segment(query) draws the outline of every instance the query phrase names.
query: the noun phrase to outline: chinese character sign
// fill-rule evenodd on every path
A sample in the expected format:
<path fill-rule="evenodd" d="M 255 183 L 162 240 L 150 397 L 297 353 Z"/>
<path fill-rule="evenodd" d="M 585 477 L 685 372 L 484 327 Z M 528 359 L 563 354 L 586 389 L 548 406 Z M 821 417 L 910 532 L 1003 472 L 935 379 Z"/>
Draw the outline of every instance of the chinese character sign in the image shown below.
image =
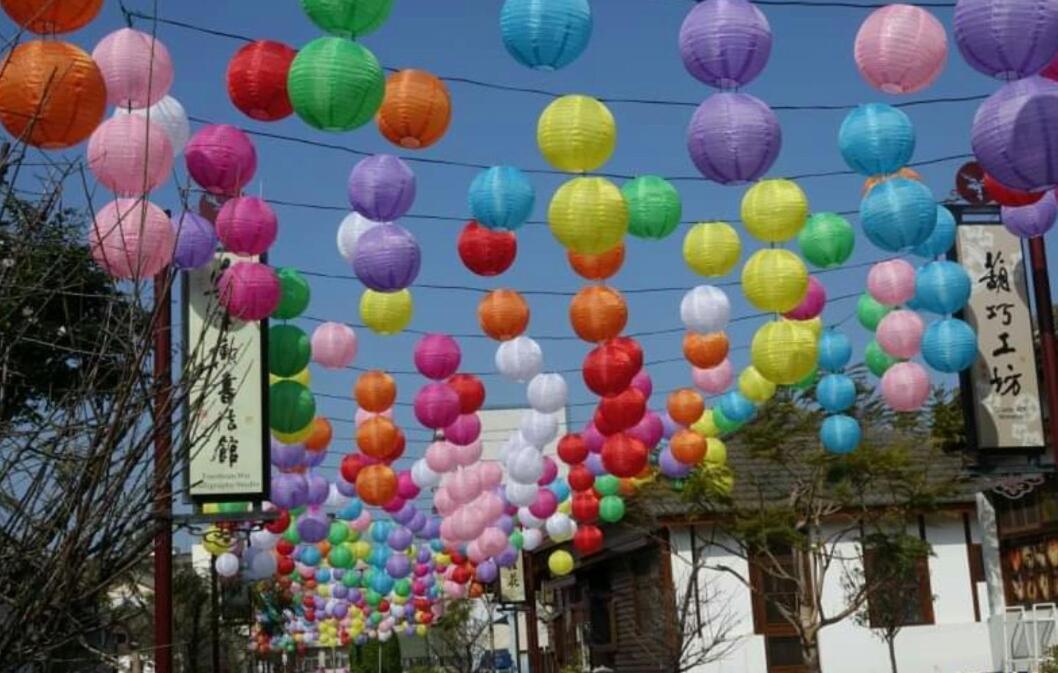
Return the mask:
<path fill-rule="evenodd" d="M 979 338 L 979 355 L 970 373 L 976 429 L 977 448 L 985 450 L 1043 447 L 1043 428 L 1033 336 L 1033 326 L 1020 239 L 998 224 L 961 224 L 957 230 L 956 248 L 959 260 L 972 277 L 972 294 L 966 310 L 966 321 L 977 330 Z"/>
<path fill-rule="evenodd" d="M 264 415 L 265 377 L 262 331 L 267 328 L 264 323 L 239 321 L 231 318 L 217 303 L 216 280 L 230 255 L 218 253 L 212 265 L 187 272 L 185 279 L 185 341 L 189 350 L 185 356 L 199 361 L 192 371 L 203 372 L 193 386 L 191 398 L 196 409 L 190 414 L 189 437 L 204 440 L 188 442 L 196 448 L 189 457 L 188 492 L 191 500 L 260 499 L 267 495 L 268 438 Z"/>

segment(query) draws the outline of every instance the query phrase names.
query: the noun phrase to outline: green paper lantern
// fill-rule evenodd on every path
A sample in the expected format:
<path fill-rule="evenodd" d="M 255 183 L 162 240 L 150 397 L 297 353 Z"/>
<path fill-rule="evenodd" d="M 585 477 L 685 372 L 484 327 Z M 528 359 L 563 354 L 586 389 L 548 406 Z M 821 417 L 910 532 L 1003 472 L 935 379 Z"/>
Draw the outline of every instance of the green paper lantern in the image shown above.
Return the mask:
<path fill-rule="evenodd" d="M 356 588 L 359 584 L 359 578 L 357 574 L 353 572 L 346 572 L 342 577 L 341 581 L 344 586 L 348 588 Z"/>
<path fill-rule="evenodd" d="M 792 387 L 799 390 L 804 391 L 810 389 L 817 383 L 819 376 L 818 366 L 813 367 L 812 371 L 801 380 L 796 382 Z"/>
<path fill-rule="evenodd" d="M 884 351 L 880 345 L 875 340 L 871 340 L 865 348 L 865 362 L 867 367 L 872 374 L 877 377 L 882 377 L 887 370 L 899 361 Z"/>
<path fill-rule="evenodd" d="M 310 301 L 311 291 L 309 284 L 301 274 L 294 268 L 284 267 L 276 270 L 281 292 L 279 304 L 272 314 L 273 319 L 289 320 L 295 318 L 305 311 Z"/>
<path fill-rule="evenodd" d="M 330 526 L 328 537 L 329 543 L 333 546 L 339 545 L 347 540 L 349 531 L 348 527 L 343 521 L 333 521 Z"/>
<path fill-rule="evenodd" d="M 273 430 L 283 433 L 294 433 L 303 429 L 311 423 L 315 415 L 316 407 L 314 396 L 308 388 L 301 384 L 291 380 L 282 380 L 270 386 L 269 401 L 270 425 Z"/>
<path fill-rule="evenodd" d="M 594 484 L 594 488 L 601 496 L 611 496 L 617 494 L 620 488 L 620 482 L 619 478 L 613 475 L 607 474 L 596 477 Z"/>
<path fill-rule="evenodd" d="M 744 424 L 727 418 L 718 407 L 712 408 L 713 422 L 722 435 L 729 434 L 736 431 Z"/>
<path fill-rule="evenodd" d="M 302 330 L 294 325 L 286 324 L 280 324 L 269 327 L 268 342 L 269 372 L 276 376 L 286 378 L 296 375 L 308 366 L 311 356 L 311 344 L 309 336 Z"/>
<path fill-rule="evenodd" d="M 321 37 L 304 46 L 292 62 L 288 77 L 288 93 L 295 112 L 309 125 L 320 130 L 338 132 L 349 131 L 371 121 L 378 110 L 384 97 L 385 83 L 382 68 L 373 54 L 363 46 L 338 37 Z"/>
<path fill-rule="evenodd" d="M 519 530 L 515 530 L 510 534 L 509 539 L 511 546 L 515 549 L 520 551 L 522 548 L 524 543 L 524 539 L 522 534 Z"/>
<path fill-rule="evenodd" d="M 290 526 L 287 529 L 282 535 L 283 539 L 289 542 L 294 545 L 301 544 L 300 536 L 297 531 L 292 521 Z"/>
<path fill-rule="evenodd" d="M 387 20 L 392 8 L 393 0 L 301 0 L 301 6 L 312 22 L 321 29 L 333 35 L 346 38 L 354 38 L 361 37 L 375 31 Z"/>
<path fill-rule="evenodd" d="M 621 190 L 627 204 L 629 216 L 628 230 L 630 234 L 639 238 L 660 240 L 668 236 L 679 226 L 682 215 L 682 206 L 679 193 L 674 186 L 662 178 L 648 174 L 625 183 Z"/>
<path fill-rule="evenodd" d="M 854 230 L 846 219 L 834 213 L 818 213 L 809 217 L 798 236 L 798 244 L 805 259 L 818 268 L 830 268 L 839 266 L 845 263 L 853 252 L 855 240 Z"/>
<path fill-rule="evenodd" d="M 607 495 L 600 500 L 599 507 L 599 518 L 608 523 L 615 523 L 621 520 L 625 514 L 625 504 L 622 498 L 617 495 Z"/>
<path fill-rule="evenodd" d="M 406 578 L 398 579 L 394 584 L 393 591 L 397 596 L 406 597 L 410 595 L 412 591 L 412 585 L 410 580 Z"/>
<path fill-rule="evenodd" d="M 373 607 L 379 606 L 378 605 L 382 599 L 380 594 L 372 589 L 368 589 L 365 593 L 364 597 L 367 604 Z M 381 617 L 380 613 L 373 613 L 372 617 L 378 616 Z"/>
<path fill-rule="evenodd" d="M 340 544 L 332 547 L 328 555 L 328 561 L 332 568 L 348 568 L 352 566 L 353 562 L 353 555 L 349 548 Z"/>
<path fill-rule="evenodd" d="M 859 298 L 856 310 L 858 320 L 863 327 L 869 331 L 874 332 L 879 322 L 889 313 L 891 309 L 881 304 L 868 294 L 865 293 Z"/>

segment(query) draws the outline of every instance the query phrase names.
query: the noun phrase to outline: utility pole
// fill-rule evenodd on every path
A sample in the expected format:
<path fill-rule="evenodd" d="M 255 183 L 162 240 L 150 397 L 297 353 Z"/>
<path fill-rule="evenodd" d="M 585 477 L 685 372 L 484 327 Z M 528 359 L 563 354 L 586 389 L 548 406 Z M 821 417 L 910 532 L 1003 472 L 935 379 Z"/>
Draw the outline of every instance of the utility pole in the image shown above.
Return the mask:
<path fill-rule="evenodd" d="M 172 533 L 171 529 L 172 507 L 172 430 L 171 425 L 172 403 L 172 363 L 171 358 L 172 342 L 171 278 L 167 266 L 154 277 L 153 286 L 155 319 L 154 340 L 154 405 L 155 421 L 154 452 L 154 514 L 156 530 L 153 548 L 154 590 L 154 673 L 172 673 L 173 654 L 172 649 Z"/>

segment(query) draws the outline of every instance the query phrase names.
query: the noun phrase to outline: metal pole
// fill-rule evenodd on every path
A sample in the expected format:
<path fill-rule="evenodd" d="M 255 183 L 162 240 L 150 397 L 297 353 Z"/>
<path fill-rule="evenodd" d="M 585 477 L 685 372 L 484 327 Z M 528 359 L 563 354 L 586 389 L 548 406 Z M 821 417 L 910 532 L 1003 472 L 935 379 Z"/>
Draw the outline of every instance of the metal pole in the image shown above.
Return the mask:
<path fill-rule="evenodd" d="M 1058 463 L 1058 347 L 1056 343 L 1052 301 L 1044 238 L 1040 236 L 1029 239 L 1029 252 L 1031 265 L 1042 361 L 1042 371 L 1047 399 L 1049 435 L 1055 462 Z"/>
<path fill-rule="evenodd" d="M 515 606 L 511 612 L 513 619 L 514 645 L 515 647 L 514 660 L 514 669 L 517 673 L 521 673 L 520 646 L 520 612 Z"/>
<path fill-rule="evenodd" d="M 382 673 L 382 642 L 377 640 L 378 648 L 377 646 L 378 658 L 378 673 Z"/>
<path fill-rule="evenodd" d="M 172 499 L 171 473 L 172 469 L 171 400 L 172 373 L 171 369 L 172 331 L 171 288 L 169 272 L 167 267 L 154 277 L 154 299 L 156 315 L 154 334 L 154 406 L 156 423 L 154 441 L 154 510 L 156 529 L 153 553 L 154 590 L 154 673 L 172 673 L 172 533 L 171 529 Z"/>
<path fill-rule="evenodd" d="M 527 645 L 528 649 L 529 673 L 541 673 L 543 669 L 541 664 L 537 625 L 535 578 L 532 554 L 523 552 L 524 565 L 523 578 L 525 589 L 527 608 L 526 620 L 527 628 Z"/>
<path fill-rule="evenodd" d="M 220 673 L 219 613 L 220 611 L 220 605 L 218 587 L 218 575 L 216 567 L 216 556 L 211 556 L 210 569 L 210 595 L 211 613 L 210 617 L 211 639 L 211 651 L 212 673 Z"/>

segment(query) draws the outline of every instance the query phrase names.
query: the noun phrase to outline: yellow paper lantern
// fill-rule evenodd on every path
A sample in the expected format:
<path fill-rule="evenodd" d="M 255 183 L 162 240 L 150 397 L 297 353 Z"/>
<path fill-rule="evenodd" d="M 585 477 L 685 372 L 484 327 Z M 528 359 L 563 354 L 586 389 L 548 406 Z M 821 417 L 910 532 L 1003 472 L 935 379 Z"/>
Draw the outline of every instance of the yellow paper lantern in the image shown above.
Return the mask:
<path fill-rule="evenodd" d="M 574 569 L 574 560 L 572 556 L 568 551 L 562 550 L 556 550 L 549 555 L 548 562 L 549 569 L 555 576 L 564 576 L 569 574 Z"/>
<path fill-rule="evenodd" d="M 274 430 L 271 431 L 274 438 L 279 442 L 283 444 L 298 444 L 304 441 L 311 434 L 313 427 L 311 422 L 301 429 L 291 433 L 285 433 Z"/>
<path fill-rule="evenodd" d="M 360 540 L 352 544 L 352 549 L 358 561 L 359 560 L 364 561 L 371 555 L 371 544 L 364 540 Z"/>
<path fill-rule="evenodd" d="M 737 263 L 741 252 L 741 242 L 735 229 L 729 224 L 722 222 L 702 222 L 696 224 L 688 230 L 683 243 L 683 254 L 686 264 L 695 272 L 703 276 L 723 276 L 730 272 Z"/>
<path fill-rule="evenodd" d="M 757 330 L 751 342 L 751 363 L 762 376 L 776 384 L 789 385 L 796 383 L 805 377 L 815 368 L 818 355 L 817 340 L 810 330 L 792 321 L 779 320 L 766 323 Z"/>
<path fill-rule="evenodd" d="M 710 438 L 708 441 L 707 453 L 703 459 L 703 462 L 714 465 L 726 465 L 727 459 L 727 449 L 724 442 L 717 438 Z"/>
<path fill-rule="evenodd" d="M 749 366 L 740 373 L 738 380 L 739 392 L 745 397 L 758 405 L 766 402 L 774 396 L 777 386 L 771 381 L 762 376 L 756 368 Z"/>
<path fill-rule="evenodd" d="M 309 368 L 307 367 L 291 377 L 279 377 L 269 373 L 269 384 L 271 385 L 283 380 L 292 380 L 309 388 L 311 381 L 311 374 Z"/>
<path fill-rule="evenodd" d="M 616 142 L 616 125 L 613 116 L 604 104 L 592 97 L 580 95 L 568 95 L 557 99 L 547 106 L 538 120 L 537 133 L 538 147 L 545 158 L 553 167 L 570 172 L 589 172 L 601 167 L 612 155 Z"/>
<path fill-rule="evenodd" d="M 620 190 L 609 180 L 596 177 L 579 177 L 566 182 L 556 191 L 549 205 L 548 216 L 551 232 L 566 249 L 581 254 L 597 254 L 611 250 L 621 242 L 628 228 L 628 209 Z"/>
<path fill-rule="evenodd" d="M 784 179 L 768 179 L 759 182 L 746 191 L 741 204 L 741 219 L 749 233 L 757 239 L 768 242 L 780 242 L 790 240 L 800 232 L 806 222 L 809 212 L 809 205 L 806 195 L 796 182 Z"/>
<path fill-rule="evenodd" d="M 808 287 L 808 271 L 802 260 L 793 252 L 783 249 L 762 249 L 753 254 L 743 267 L 741 279 L 743 292 L 752 305 L 763 311 L 782 313 L 790 311 L 797 307 L 804 298 Z"/>
<path fill-rule="evenodd" d="M 701 436 L 711 440 L 720 436 L 721 432 L 714 422 L 711 408 L 706 408 L 701 417 L 689 427 L 692 431 Z"/>
<path fill-rule="evenodd" d="M 366 289 L 361 297 L 359 310 L 362 322 L 373 331 L 382 335 L 392 335 L 401 332 L 411 321 L 413 309 L 412 295 L 408 289 L 404 289 L 397 292 L 387 293 Z"/>
<path fill-rule="evenodd" d="M 823 328 L 823 323 L 822 318 L 817 316 L 818 317 L 803 321 L 784 319 L 810 331 L 814 336 L 817 341 L 820 339 Z"/>

